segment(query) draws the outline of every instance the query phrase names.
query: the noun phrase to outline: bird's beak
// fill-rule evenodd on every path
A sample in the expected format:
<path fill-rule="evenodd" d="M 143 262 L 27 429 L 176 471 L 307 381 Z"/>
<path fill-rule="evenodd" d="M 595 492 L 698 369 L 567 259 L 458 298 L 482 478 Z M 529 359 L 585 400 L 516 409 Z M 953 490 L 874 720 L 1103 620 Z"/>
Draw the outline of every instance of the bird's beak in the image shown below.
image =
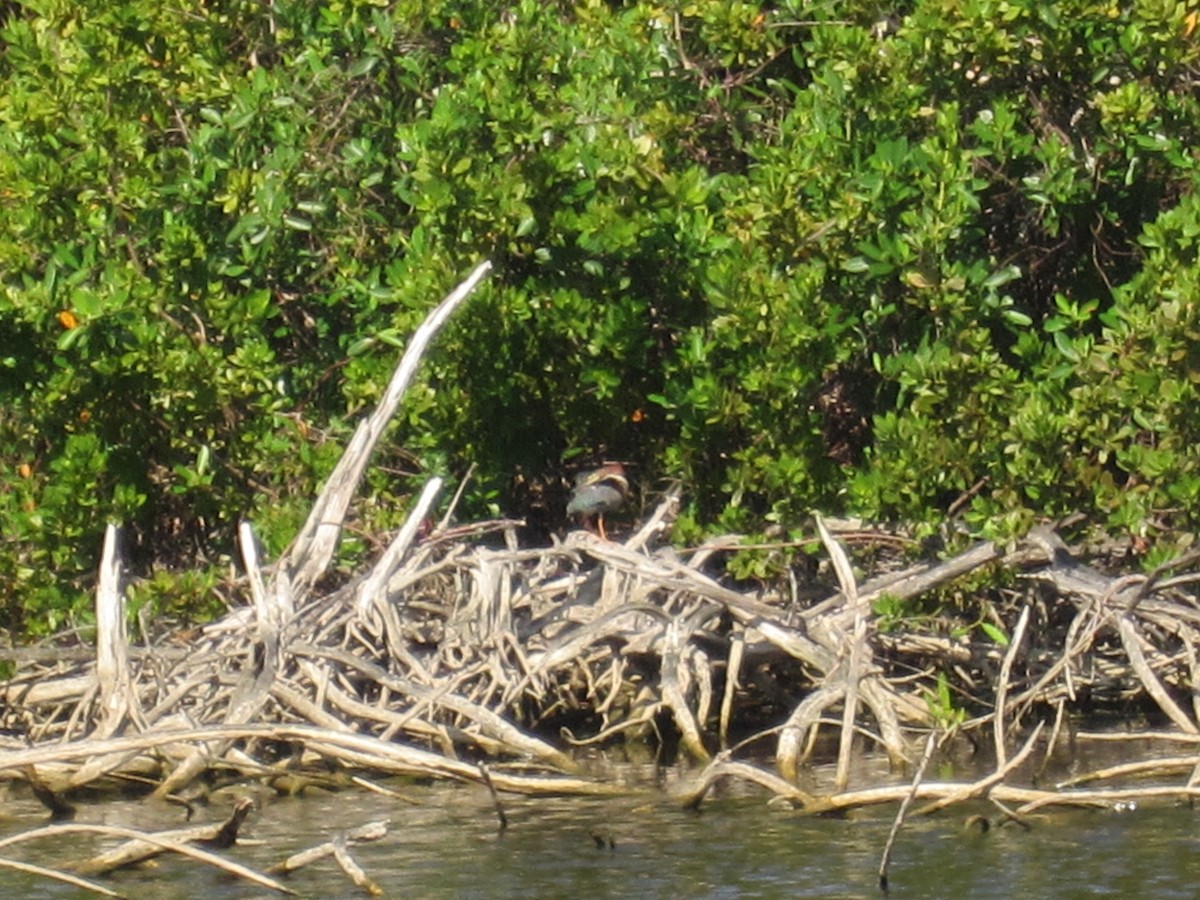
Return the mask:
<path fill-rule="evenodd" d="M 576 487 L 584 487 L 592 485 L 604 480 L 610 476 L 601 470 L 597 470 L 586 474 L 587 475 L 577 482 Z"/>

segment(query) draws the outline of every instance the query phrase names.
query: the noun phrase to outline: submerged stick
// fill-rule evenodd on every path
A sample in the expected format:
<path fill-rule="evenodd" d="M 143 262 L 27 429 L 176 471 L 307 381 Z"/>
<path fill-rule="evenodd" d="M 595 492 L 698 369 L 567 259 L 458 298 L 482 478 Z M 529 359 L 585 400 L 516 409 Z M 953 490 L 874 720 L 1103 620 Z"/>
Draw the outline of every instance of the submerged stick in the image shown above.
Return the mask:
<path fill-rule="evenodd" d="M 1011 772 L 1024 763 L 1033 750 L 1045 723 L 1039 722 L 1016 755 L 1001 765 L 991 774 L 975 782 L 961 787 L 957 792 L 946 795 L 924 806 L 915 815 L 925 816 L 958 802 L 964 801 L 973 797 L 986 795 L 995 787 L 1002 784 Z"/>
<path fill-rule="evenodd" d="M 342 870 L 355 885 L 371 896 L 381 896 L 383 892 L 381 887 L 370 878 L 349 853 L 343 842 L 335 844 L 333 854 L 335 859 Z"/>
<path fill-rule="evenodd" d="M 35 767 L 31 765 L 24 768 L 24 774 L 35 798 L 48 810 L 52 821 L 65 821 L 75 818 L 76 808 L 64 796 L 47 785 L 38 775 Z"/>
<path fill-rule="evenodd" d="M 121 897 L 124 896 L 99 884 L 71 874 L 42 866 L 16 860 L 0 858 L 0 868 L 5 868 L 23 872 L 52 880 L 59 881 L 77 888 L 108 897 Z"/>
<path fill-rule="evenodd" d="M 226 849 L 235 843 L 242 824 L 253 805 L 252 801 L 245 799 L 239 801 L 225 822 L 146 834 L 133 839 L 113 849 L 95 856 L 77 868 L 82 874 L 99 875 L 144 862 L 178 846 L 198 845 L 218 849 Z"/>
<path fill-rule="evenodd" d="M 265 872 L 269 875 L 282 875 L 291 873 L 334 854 L 339 842 L 331 840 L 292 855 L 282 862 L 269 867 Z M 341 839 L 342 845 L 349 845 L 361 842 L 378 841 L 388 834 L 388 820 L 367 823 L 346 833 Z"/>
<path fill-rule="evenodd" d="M 312 726 L 282 723 L 276 725 L 252 724 L 165 731 L 99 741 L 82 741 L 0 753 L 0 771 L 53 762 L 76 760 L 96 754 L 140 751 L 174 743 L 222 741 L 244 738 L 302 741 L 310 751 L 329 758 L 388 773 L 437 777 L 474 782 L 480 781 L 477 769 L 471 764 L 422 749 L 380 739 L 369 735 L 350 733 Z M 627 788 L 582 778 L 557 775 L 538 776 L 495 772 L 491 775 L 500 789 L 520 793 L 543 794 L 601 795 L 626 793 Z"/>
<path fill-rule="evenodd" d="M 52 825 L 0 839 L 0 848 L 43 838 L 61 839 L 62 835 L 89 833 L 140 841 L 157 846 L 163 851 L 168 851 L 206 863 L 243 879 L 284 894 L 295 895 L 294 891 L 282 884 L 240 864 L 222 858 L 212 853 L 175 841 L 159 837 L 154 834 L 123 827 L 71 823 L 63 825 Z"/>
<path fill-rule="evenodd" d="M 481 761 L 478 766 L 482 779 L 488 789 L 494 805 L 497 814 L 499 825 L 499 830 L 502 834 L 508 827 L 508 819 L 501 799 L 492 778 L 488 767 Z"/>
<path fill-rule="evenodd" d="M 798 805 L 806 812 L 825 810 L 823 801 L 777 775 L 752 764 L 732 761 L 730 751 L 722 751 L 708 765 L 691 786 L 677 798 L 682 808 L 695 810 L 699 808 L 708 792 L 717 781 L 724 777 L 735 777 L 757 784 L 778 796 Z"/>
<path fill-rule="evenodd" d="M 919 788 L 926 768 L 931 758 L 937 743 L 936 733 L 931 732 L 928 736 L 923 754 L 916 771 L 910 789 L 901 802 L 887 839 L 882 855 L 879 870 L 879 889 L 887 893 L 888 887 L 888 870 L 892 852 L 898 833 L 904 822 L 907 811 Z"/>

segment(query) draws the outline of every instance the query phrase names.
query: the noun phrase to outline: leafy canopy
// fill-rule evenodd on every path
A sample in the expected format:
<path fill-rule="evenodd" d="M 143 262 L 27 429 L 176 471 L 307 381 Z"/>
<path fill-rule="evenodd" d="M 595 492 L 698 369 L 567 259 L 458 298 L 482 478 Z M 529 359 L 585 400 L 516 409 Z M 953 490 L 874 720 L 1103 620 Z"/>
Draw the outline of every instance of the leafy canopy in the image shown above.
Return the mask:
<path fill-rule="evenodd" d="M 602 457 L 626 459 L 647 490 L 672 477 L 688 487 L 681 538 L 719 529 L 796 531 L 811 508 L 935 524 L 953 509 L 973 531 L 1004 538 L 1038 517 L 1080 511 L 1102 526 L 1165 542 L 1193 528 L 1200 477 L 1196 452 L 1198 267 L 1196 13 L 1180 2 L 919 1 L 897 9 L 866 3 L 448 2 L 409 4 L 226 0 L 188 5 L 39 0 L 0 10 L 0 519 L 0 592 L 8 625 L 52 629 L 83 608 L 105 520 L 129 523 L 136 568 L 155 577 L 157 604 L 194 614 L 228 564 L 236 519 L 251 516 L 273 552 L 289 540 L 358 416 L 378 395 L 407 335 L 435 300 L 481 256 L 496 260 L 499 273 L 438 342 L 387 451 L 372 470 L 355 534 L 371 534 L 395 523 L 415 477 L 479 466 L 464 516 L 517 504 L 508 484 Z M 347 566 L 371 547 L 352 537 L 343 549 Z"/>

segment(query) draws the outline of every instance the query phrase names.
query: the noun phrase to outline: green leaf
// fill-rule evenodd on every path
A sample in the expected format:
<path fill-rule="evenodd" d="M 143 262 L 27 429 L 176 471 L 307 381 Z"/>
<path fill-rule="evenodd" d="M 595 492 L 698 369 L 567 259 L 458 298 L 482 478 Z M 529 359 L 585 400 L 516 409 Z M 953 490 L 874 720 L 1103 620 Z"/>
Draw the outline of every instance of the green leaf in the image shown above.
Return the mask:
<path fill-rule="evenodd" d="M 1023 275 L 1021 269 L 1015 265 L 1009 265 L 995 272 L 984 281 L 983 285 L 985 289 L 994 290 L 1019 278 Z"/>
<path fill-rule="evenodd" d="M 1033 321 L 1031 317 L 1025 313 L 1015 309 L 1007 308 L 1002 311 L 1002 315 L 1005 320 L 1014 325 L 1021 327 L 1027 327 L 1032 325 Z"/>
<path fill-rule="evenodd" d="M 1009 637 L 1002 629 L 990 622 L 980 622 L 979 627 L 991 641 L 1000 646 L 1007 647 L 1009 644 Z"/>

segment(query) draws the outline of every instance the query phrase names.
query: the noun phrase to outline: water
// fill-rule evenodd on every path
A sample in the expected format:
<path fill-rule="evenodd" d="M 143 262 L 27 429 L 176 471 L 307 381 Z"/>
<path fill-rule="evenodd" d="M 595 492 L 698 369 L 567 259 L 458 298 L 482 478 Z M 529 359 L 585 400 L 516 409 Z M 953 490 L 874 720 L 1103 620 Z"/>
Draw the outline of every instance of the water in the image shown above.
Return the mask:
<path fill-rule="evenodd" d="M 767 803 L 764 796 L 752 792 L 712 800 L 698 813 L 683 811 L 654 790 L 614 800 L 504 797 L 510 827 L 501 835 L 487 791 L 470 785 L 399 786 L 409 803 L 358 791 L 291 798 L 264 797 L 229 857 L 260 870 L 339 831 L 379 819 L 391 819 L 390 833 L 382 842 L 355 846 L 353 855 L 388 896 L 423 898 L 880 898 L 876 871 L 896 807 L 871 808 L 842 818 L 806 818 Z M 957 809 L 906 824 L 893 852 L 889 898 L 957 898 L 1196 897 L 1200 876 L 1197 815 L 1185 807 L 1142 805 L 1132 812 L 1057 810 L 1036 818 L 1030 831 L 1009 825 L 982 833 L 962 828 L 969 812 L 990 813 L 987 806 Z M 102 882 L 127 896 L 146 898 L 248 898 L 274 895 L 196 863 L 163 856 L 151 867 L 118 873 Z M 178 808 L 112 801 L 81 807 L 76 820 L 154 829 L 182 826 Z M 54 866 L 112 843 L 79 835 L 4 849 L 0 854 Z M 286 882 L 304 897 L 361 896 L 329 859 L 292 875 Z M 4 896 L 59 899 L 85 896 L 78 890 L 14 872 L 3 874 Z M 4 805 L 0 829 L 5 835 L 43 825 L 46 817 L 36 802 L 19 792 Z M 593 833 L 615 845 L 597 847 Z"/>

